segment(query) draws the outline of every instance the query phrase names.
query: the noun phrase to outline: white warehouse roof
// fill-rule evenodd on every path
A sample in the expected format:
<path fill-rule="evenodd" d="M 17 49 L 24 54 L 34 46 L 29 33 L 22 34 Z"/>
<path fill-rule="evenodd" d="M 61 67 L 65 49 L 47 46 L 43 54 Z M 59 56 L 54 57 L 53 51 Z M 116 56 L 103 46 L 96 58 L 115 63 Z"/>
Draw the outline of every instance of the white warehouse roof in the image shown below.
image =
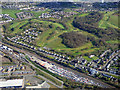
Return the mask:
<path fill-rule="evenodd" d="M 9 87 L 22 86 L 23 82 L 23 79 L 15 79 L 11 80 L 8 80 L 4 81 L 0 80 L 0 88 L 5 87 Z"/>

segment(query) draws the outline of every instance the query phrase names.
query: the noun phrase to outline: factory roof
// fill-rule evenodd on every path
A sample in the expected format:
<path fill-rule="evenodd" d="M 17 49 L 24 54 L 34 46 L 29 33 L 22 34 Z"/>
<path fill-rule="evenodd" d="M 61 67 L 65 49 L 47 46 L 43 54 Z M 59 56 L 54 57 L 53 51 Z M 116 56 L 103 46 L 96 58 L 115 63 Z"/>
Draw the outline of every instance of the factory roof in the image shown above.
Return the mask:
<path fill-rule="evenodd" d="M 0 88 L 5 87 L 15 87 L 20 86 L 18 87 L 22 86 L 23 82 L 23 79 L 15 79 L 11 80 L 0 80 Z"/>

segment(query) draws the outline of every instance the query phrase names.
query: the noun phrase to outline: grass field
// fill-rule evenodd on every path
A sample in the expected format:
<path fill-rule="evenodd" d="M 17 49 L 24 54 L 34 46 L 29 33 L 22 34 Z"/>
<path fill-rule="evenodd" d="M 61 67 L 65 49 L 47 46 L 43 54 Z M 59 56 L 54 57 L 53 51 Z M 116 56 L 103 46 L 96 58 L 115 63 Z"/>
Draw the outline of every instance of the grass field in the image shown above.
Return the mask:
<path fill-rule="evenodd" d="M 75 55 L 75 56 L 78 55 L 86 53 L 95 51 L 97 49 L 92 48 L 91 50 L 92 45 L 93 47 L 92 43 L 88 43 L 81 47 L 75 48 L 70 48 L 66 47 L 63 43 L 62 45 L 62 39 L 59 37 L 58 36 L 65 32 L 76 31 L 82 31 L 78 33 L 81 33 L 87 36 L 87 35 L 90 36 L 94 36 L 96 39 L 97 37 L 92 34 L 89 33 L 75 28 L 74 26 L 73 28 L 72 21 L 70 21 L 65 24 L 69 27 L 68 30 L 64 30 L 64 31 L 57 30 L 55 35 L 53 37 L 46 41 L 45 40 L 43 44 L 42 42 L 42 46 L 44 46 L 54 49 L 55 51 L 62 52 Z M 81 14 L 78 16 L 84 16 L 88 15 L 88 13 L 86 14 Z"/>
<path fill-rule="evenodd" d="M 86 44 L 80 47 L 77 48 L 69 48 L 64 45 L 64 44 L 61 44 L 61 42 L 62 40 L 60 41 L 60 39 L 57 40 L 54 40 L 54 44 L 51 43 L 51 44 L 48 44 L 52 46 L 52 45 L 55 45 L 55 46 L 53 46 L 53 48 L 51 48 L 59 52 L 69 53 L 68 54 L 74 55 L 74 56 L 81 55 L 81 54 L 90 53 L 90 52 L 94 52 L 95 50 L 98 50 L 98 48 L 92 48 L 93 45 L 92 44 L 91 42 L 90 43 L 86 43 Z M 59 40 L 59 41 L 58 40 Z M 52 44 L 52 45 L 51 44 Z"/>
<path fill-rule="evenodd" d="M 93 60 L 94 59 L 92 59 L 87 56 L 83 56 L 83 58 L 87 60 L 89 62 Z"/>
<path fill-rule="evenodd" d="M 18 13 L 22 11 L 20 10 L 14 10 L 6 9 L 2 9 L 2 14 L 8 14 L 12 17 L 16 19 L 17 18 L 16 13 Z"/>
<path fill-rule="evenodd" d="M 120 42 L 119 40 L 112 40 L 110 41 L 106 41 L 106 43 L 117 44 L 119 44 Z"/>
<path fill-rule="evenodd" d="M 59 88 L 55 86 L 50 83 L 47 82 L 50 86 L 49 90 L 53 90 L 53 88 L 57 90 L 61 90 Z M 42 78 L 37 76 L 33 76 L 41 80 L 46 81 Z"/>
<path fill-rule="evenodd" d="M 48 83 L 50 86 L 49 90 L 53 90 L 53 89 L 57 90 L 61 90 L 61 89 L 49 83 Z"/>
<path fill-rule="evenodd" d="M 34 19 L 35 20 L 31 20 L 37 22 L 41 22 L 45 24 L 46 25 L 53 24 L 53 26 L 56 26 L 54 27 L 53 28 L 46 31 L 41 34 L 43 35 L 40 35 L 38 39 L 35 41 L 37 41 L 37 45 L 40 46 L 44 47 L 42 46 L 44 46 L 54 49 L 58 51 L 64 51 L 61 49 L 67 49 L 67 48 L 64 44 L 60 43 L 62 42 L 62 39 L 58 37 L 60 35 L 64 33 L 65 32 L 76 31 L 80 31 L 79 29 L 75 29 L 75 27 L 73 27 L 72 22 L 72 21 L 67 22 L 66 25 L 69 27 L 68 30 L 56 30 L 56 27 L 61 27 L 59 28 L 64 29 L 65 29 L 63 25 L 58 23 L 54 23 L 46 21 L 42 21 Z M 94 36 L 94 35 L 87 32 L 81 30 L 81 31 L 82 34 Z M 52 32 L 56 33 L 54 35 L 53 34 L 49 40 L 47 40 L 47 36 L 48 37 L 51 35 L 48 34 L 52 33 Z M 89 14 L 87 13 L 88 14 L 85 13 L 86 14 L 81 14 L 78 16 L 85 16 Z"/>
<path fill-rule="evenodd" d="M 16 19 L 17 18 L 16 13 L 22 12 L 24 10 L 14 10 L 6 9 L 2 9 L 2 14 L 8 14 L 12 17 Z M 35 11 L 24 11 L 26 12 L 30 12 L 34 14 L 34 17 L 38 18 L 42 13 L 46 13 L 50 11 L 50 9 L 48 9 L 44 11 L 37 11 L 39 12 Z"/>
<path fill-rule="evenodd" d="M 46 13 L 50 11 L 50 9 L 48 9 L 44 11 L 28 11 L 26 12 L 30 12 L 34 14 L 34 17 L 38 18 L 42 13 Z"/>
<path fill-rule="evenodd" d="M 15 28 L 13 29 L 15 30 L 10 33 L 14 34 L 22 32 L 23 29 L 20 29 L 20 27 L 28 23 L 28 20 L 24 20 L 24 21 L 17 22 L 11 25 L 9 29 L 11 31 L 12 28 Z"/>
<path fill-rule="evenodd" d="M 40 22 L 38 23 L 42 22 L 44 24 L 48 25 L 52 24 L 56 27 L 61 27 L 59 28 L 64 29 L 64 26 L 62 24 L 50 22 L 51 21 L 43 21 L 35 19 L 30 20 L 34 22 Z"/>
<path fill-rule="evenodd" d="M 92 57 L 91 59 L 95 60 L 100 59 L 96 56 Z"/>
<path fill-rule="evenodd" d="M 116 15 L 111 15 L 108 21 L 108 22 L 117 27 L 118 27 L 118 16 Z"/>
<path fill-rule="evenodd" d="M 58 38 L 58 36 L 62 33 L 64 32 L 61 30 L 56 30 L 57 27 L 61 28 L 59 29 L 64 29 L 64 26 L 62 24 L 50 22 L 48 21 L 42 21 L 34 19 L 34 20 L 31 21 L 37 22 L 41 22 L 46 25 L 48 26 L 48 25 L 52 24 L 53 26 L 53 28 L 51 29 L 49 29 L 43 32 L 42 35 L 40 35 L 36 41 L 37 41 L 37 45 L 40 46 L 44 46 L 49 43 L 53 41 L 54 41 L 54 39 Z M 49 34 L 54 33 L 51 35 Z M 48 39 L 46 38 L 51 37 Z M 52 45 L 53 47 L 53 44 Z"/>
<path fill-rule="evenodd" d="M 90 13 L 86 13 L 82 14 L 79 14 L 79 17 L 83 17 L 88 15 Z"/>
<path fill-rule="evenodd" d="M 50 90 L 52 90 L 54 88 L 60 90 L 60 89 L 50 83 L 46 82 L 50 85 Z M 33 76 L 41 80 L 46 81 L 42 78 L 37 76 Z"/>
<path fill-rule="evenodd" d="M 65 53 L 70 54 L 68 55 L 78 56 L 82 54 L 89 53 L 91 53 L 97 50 L 99 50 L 99 48 L 95 48 L 95 46 L 93 49 L 93 44 L 90 42 L 87 43 L 80 47 L 76 48 L 70 48 L 66 46 L 63 44 L 62 43 L 62 38 L 58 37 L 62 34 L 66 32 L 76 31 L 80 31 L 78 32 L 87 36 L 92 36 L 96 38 L 97 40 L 98 38 L 98 37 L 92 34 L 79 29 L 74 27 L 72 24 L 72 23 L 74 19 L 72 19 L 72 18 L 76 17 L 75 16 L 71 17 L 71 19 L 68 19 L 66 23 L 65 23 L 68 28 L 66 30 L 66 26 L 65 28 L 61 23 L 56 23 L 49 21 L 44 21 L 40 19 L 33 19 L 29 20 L 33 22 L 31 23 L 36 23 L 34 22 L 40 23 L 44 26 L 40 28 L 44 28 L 44 30 L 38 37 L 35 41 L 37 46 L 44 47 L 45 47 L 45 46 L 54 50 L 58 52 Z M 9 30 L 12 30 L 10 29 L 15 28 L 15 30 L 11 32 L 11 33 L 15 35 L 17 33 L 23 32 L 21 31 L 24 29 L 20 29 L 20 27 L 28 23 L 29 23 L 28 19 L 24 20 L 22 20 L 18 22 L 13 22 L 12 26 L 11 24 Z M 80 18 L 81 17 L 88 15 L 90 13 L 86 13 L 82 14 L 79 14 Z M 51 26 L 52 24 L 52 28 L 48 28 L 50 24 Z M 29 24 L 24 27 L 29 27 L 30 24 Z"/>
<path fill-rule="evenodd" d="M 56 51 L 64 53 L 68 53 L 68 54 L 76 56 L 79 55 L 87 53 L 95 52 L 94 51 L 99 49 L 97 48 L 92 48 L 93 46 L 91 42 L 87 43 L 84 45 L 80 47 L 76 48 L 70 48 L 66 47 L 63 43 L 62 45 L 62 40 L 59 36 L 64 33 L 67 32 L 76 31 L 80 31 L 79 33 L 86 35 L 95 37 L 96 39 L 99 38 L 94 35 L 90 33 L 86 32 L 82 30 L 80 30 L 76 28 L 72 25 L 73 19 L 69 20 L 67 20 L 69 21 L 65 23 L 68 27 L 68 29 L 65 29 L 65 28 L 62 24 L 58 23 L 56 23 L 48 21 L 41 21 L 41 19 L 33 19 L 29 21 L 32 21 L 34 24 L 34 22 L 41 23 L 43 23 L 41 24 L 46 26 L 44 27 L 48 27 L 50 25 L 52 25 L 52 28 L 47 29 L 47 28 L 46 29 L 43 33 L 42 31 L 42 34 L 38 36 L 38 38 L 34 41 L 36 41 L 36 45 L 42 47 L 46 46 L 47 47 L 51 48 Z M 12 26 L 11 24 L 9 30 L 11 31 L 12 35 L 18 33 L 22 32 L 23 29 L 20 29 L 20 27 L 28 23 L 29 22 L 26 18 L 26 20 L 22 20 L 18 22 L 13 22 Z M 86 14 L 79 14 L 80 17 L 88 15 L 88 13 L 84 13 Z M 15 30 L 13 31 L 10 30 L 13 28 L 15 28 Z M 24 27 L 27 27 L 29 26 L 29 24 L 26 26 Z M 72 18 L 74 18 L 73 16 Z"/>
<path fill-rule="evenodd" d="M 54 83 L 60 86 L 62 83 L 52 77 L 47 74 L 36 69 L 36 73 L 43 76 L 44 77 L 48 79 Z"/>
<path fill-rule="evenodd" d="M 37 41 L 37 45 L 41 47 L 45 47 L 44 46 L 54 49 L 55 51 L 67 53 L 75 56 L 82 54 L 88 53 L 90 52 L 94 52 L 94 51 L 99 49 L 94 48 L 91 49 L 91 47 L 93 47 L 92 43 L 88 43 L 82 46 L 83 47 L 74 48 L 70 48 L 66 47 L 63 43 L 62 45 L 62 39 L 58 36 L 66 32 L 75 31 L 81 31 L 78 29 L 75 30 L 75 26 L 74 28 L 71 23 L 72 23 L 72 21 L 68 23 L 66 23 L 69 28 L 68 30 L 56 30 L 56 27 L 60 27 L 60 28 L 64 29 L 64 28 L 61 24 L 57 23 L 54 23 L 46 21 L 32 20 L 33 21 L 38 21 L 49 25 L 49 23 L 54 25 L 55 27 L 53 27 L 53 28 L 43 32 L 42 35 L 40 35 L 36 41 Z M 80 30 L 82 31 L 78 33 L 81 33 L 87 36 L 88 35 L 93 36 L 96 38 L 94 35 L 87 32 Z M 51 33 L 54 32 L 54 34 L 52 35 L 49 34 Z M 51 37 L 48 39 L 46 38 Z"/>
<path fill-rule="evenodd" d="M 99 27 L 102 28 L 106 29 L 108 27 L 119 28 L 118 25 L 118 17 L 119 16 L 115 15 L 112 14 L 116 12 L 113 11 L 111 12 L 104 13 L 104 17 L 103 18 L 99 23 Z"/>

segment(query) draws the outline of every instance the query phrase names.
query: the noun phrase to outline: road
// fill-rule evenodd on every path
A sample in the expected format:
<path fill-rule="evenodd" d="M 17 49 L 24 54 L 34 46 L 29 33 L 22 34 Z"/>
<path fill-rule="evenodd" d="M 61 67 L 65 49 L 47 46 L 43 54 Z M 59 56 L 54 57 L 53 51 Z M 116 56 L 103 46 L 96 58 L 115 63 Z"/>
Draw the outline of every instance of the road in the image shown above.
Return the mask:
<path fill-rule="evenodd" d="M 105 86 L 105 87 L 112 88 L 116 88 L 114 87 L 109 85 L 96 78 L 91 77 L 86 75 L 83 73 L 81 73 L 77 71 L 67 67 L 61 66 L 63 65 L 58 64 L 55 62 L 51 61 L 47 59 L 44 59 L 50 62 L 55 64 L 55 65 L 63 68 L 70 71 L 75 73 L 76 74 L 81 76 L 92 80 L 97 83 L 99 83 Z M 5 44 L 5 45 L 10 47 L 16 50 L 27 54 L 32 56 L 32 55 L 38 58 L 43 58 L 38 55 L 34 53 L 29 52 L 29 51 L 17 48 L 16 47 Z"/>
<path fill-rule="evenodd" d="M 109 62 L 112 61 L 115 56 L 118 55 L 119 51 L 118 53 L 115 53 L 112 58 L 109 59 L 107 63 L 103 66 L 103 69 L 106 68 Z"/>
<path fill-rule="evenodd" d="M 95 71 L 98 71 L 99 73 L 110 74 L 116 76 L 120 76 L 118 75 L 107 72 L 98 70 Z M 83 65 L 78 65 L 81 67 L 90 68 L 90 67 Z"/>
<path fill-rule="evenodd" d="M 63 82 L 61 86 L 56 85 L 56 84 L 44 77 L 40 75 L 38 75 L 38 77 L 43 78 L 45 81 L 50 83 L 59 88 L 63 88 Z"/>
<path fill-rule="evenodd" d="M 62 81 L 62 85 L 60 86 L 57 85 L 51 81 L 44 77 L 40 75 L 36 75 L 39 77 L 43 79 L 47 82 L 59 88 L 63 88 L 63 83 Z M 16 76 L 23 76 L 24 78 L 27 77 L 32 76 L 36 76 L 33 74 L 28 74 L 26 75 L 13 75 Z M 8 77 L 9 78 L 11 76 L 0 76 L 0 78 L 4 77 Z"/>
<path fill-rule="evenodd" d="M 29 64 L 30 65 L 35 68 L 44 73 L 50 76 L 58 81 L 62 83 L 62 85 L 60 86 L 57 85 L 46 78 L 40 75 L 39 76 L 45 80 L 59 88 L 63 88 L 63 81 L 60 80 L 56 78 L 42 70 L 36 67 L 30 62 L 28 60 Z"/>

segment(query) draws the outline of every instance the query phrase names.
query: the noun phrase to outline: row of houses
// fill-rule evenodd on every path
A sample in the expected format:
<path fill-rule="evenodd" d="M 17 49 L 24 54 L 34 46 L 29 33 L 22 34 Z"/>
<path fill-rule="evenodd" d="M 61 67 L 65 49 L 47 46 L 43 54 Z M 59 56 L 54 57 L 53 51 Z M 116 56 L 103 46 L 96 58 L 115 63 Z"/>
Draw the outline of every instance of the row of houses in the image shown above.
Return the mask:
<path fill-rule="evenodd" d="M 18 65 L 10 65 L 4 66 L 0 66 L 0 73 L 3 75 L 10 75 L 10 74 L 14 75 L 18 75 L 21 74 L 19 75 L 28 74 L 33 74 L 36 73 L 32 71 L 32 68 L 31 70 L 28 66 L 24 65 L 23 65 L 19 62 L 23 62 L 30 63 L 26 61 L 28 60 L 25 59 L 25 55 L 21 53 L 17 52 L 10 48 L 4 45 L 0 44 L 0 50 L 13 59 L 16 60 L 15 62 L 13 63 Z"/>
<path fill-rule="evenodd" d="M 110 59 L 106 65 L 104 69 L 104 71 L 108 72 L 113 74 L 120 75 L 119 69 L 116 69 L 118 65 L 119 65 L 119 62 L 118 61 L 120 57 L 120 54 L 116 54 L 114 53 L 114 56 L 112 52 L 111 56 L 112 55 L 115 57 L 110 58 Z M 116 68 L 114 68 L 115 66 Z M 115 65 L 115 63 L 116 63 L 116 64 Z"/>
<path fill-rule="evenodd" d="M 69 60 L 70 58 L 64 55 L 56 54 L 58 53 L 47 51 L 49 50 L 44 50 L 40 48 L 38 50 L 43 53 L 49 56 L 55 57 L 53 58 L 56 60 L 62 62 L 69 62 Z"/>
<path fill-rule="evenodd" d="M 16 20 L 8 15 L 10 14 L 0 14 L 0 18 L 4 18 L 10 20 Z"/>
<path fill-rule="evenodd" d="M 31 49 L 36 50 L 36 47 L 35 47 L 31 45 L 25 44 L 25 43 L 14 40 L 10 39 L 12 38 L 7 37 L 7 41 L 8 40 L 19 45 L 26 47 Z"/>
<path fill-rule="evenodd" d="M 11 38 L 8 39 L 15 42 L 21 41 L 25 43 L 32 43 L 38 36 L 39 34 L 40 36 L 41 32 L 36 30 L 36 28 L 32 29 L 30 29 L 26 30 L 22 33 L 19 35 L 17 35 Z"/>
<path fill-rule="evenodd" d="M 17 5 L 2 5 L 2 8 L 5 9 L 13 9 L 14 10 L 19 9 L 19 6 Z"/>
<path fill-rule="evenodd" d="M 42 48 L 38 48 L 38 49 L 35 47 L 21 42 L 17 41 L 19 38 L 20 40 L 19 36 L 18 36 L 11 38 L 7 37 L 8 40 L 17 44 L 22 45 L 20 46 L 25 46 L 26 47 L 34 50 L 38 50 L 40 52 L 45 54 L 45 55 L 54 57 L 54 59 L 59 61 L 62 62 L 67 62 L 68 63 L 70 58 L 65 56 L 66 55 L 61 55 L 54 52 L 49 51 L 50 49 L 51 48 L 43 47 L 43 50 Z"/>
<path fill-rule="evenodd" d="M 4 9 L 10 9 L 17 10 L 15 9 L 20 10 L 20 8 L 29 7 L 31 5 L 28 3 L 23 2 L 25 3 L 5 3 L 3 2 L 1 7 Z"/>
<path fill-rule="evenodd" d="M 14 20 L 16 20 L 8 15 L 10 14 L 0 14 L 0 19 L 1 17 L 0 24 L 2 24 L 7 23 L 13 21 Z M 7 20 L 2 20 L 2 18 L 5 19 Z"/>
<path fill-rule="evenodd" d="M 41 16 L 38 17 L 41 18 L 48 18 L 53 17 L 51 18 L 61 19 L 61 16 L 65 17 L 69 17 L 73 15 L 76 15 L 78 13 L 74 12 L 69 12 L 59 11 L 55 11 L 57 12 L 44 13 L 43 12 Z"/>
<path fill-rule="evenodd" d="M 91 12 L 96 11 L 98 10 L 91 8 L 93 9 L 89 8 L 87 8 L 81 7 L 83 8 L 79 8 L 75 9 L 77 8 L 71 10 L 81 13 L 85 13 L 93 11 Z"/>
<path fill-rule="evenodd" d="M 71 63 L 69 62 L 68 61 L 66 57 L 65 59 L 65 56 L 60 55 L 53 52 L 47 51 L 49 50 L 44 50 L 40 48 L 38 50 L 46 55 L 54 57 L 54 59 L 59 61 L 60 62 L 64 62 Z M 88 64 L 87 64 L 89 67 L 92 66 L 92 68 L 97 69 L 101 69 L 102 63 L 100 62 L 104 62 L 104 59 L 96 59 L 98 60 L 93 60 Z M 86 60 L 82 60 L 80 61 L 82 65 L 86 64 L 87 61 Z M 101 56 L 103 56 L 106 54 L 104 53 L 105 54 Z M 118 51 L 117 50 L 117 52 L 118 52 Z M 105 60 L 106 60 L 106 59 L 105 58 Z M 71 62 L 72 62 L 72 61 L 71 60 Z M 101 65 L 100 66 L 100 64 L 101 64 Z M 94 70 L 93 69 L 93 71 L 94 71 Z"/>
<path fill-rule="evenodd" d="M 0 44 L 0 50 L 4 50 L 3 49 L 10 51 L 8 52 L 13 52 L 13 49 L 10 48 L 2 44 Z"/>
<path fill-rule="evenodd" d="M 26 44 L 18 41 L 16 41 L 16 39 L 20 39 L 18 37 L 14 38 L 16 37 L 13 38 L 14 40 L 10 39 L 12 38 L 7 37 L 7 39 L 13 42 L 22 46 L 24 46 L 31 49 L 36 50 L 37 50 L 42 53 L 43 53 L 48 56 L 51 56 L 56 60 L 60 62 L 67 62 L 68 63 L 70 58 L 63 55 L 58 54 L 54 52 L 49 51 L 49 48 L 45 47 L 42 47 L 45 49 L 39 48 L 37 49 L 36 47 L 29 45 Z M 45 50 L 46 49 L 48 50 Z"/>
<path fill-rule="evenodd" d="M 16 14 L 18 18 L 18 19 L 22 20 L 23 19 L 28 19 L 33 17 L 34 16 L 33 13 L 27 12 L 20 12 Z"/>
<path fill-rule="evenodd" d="M 24 7 L 20 8 L 20 10 L 24 10 L 31 11 L 38 11 L 36 12 L 40 11 L 44 11 L 48 9 L 43 7 L 37 7 L 33 6 L 31 7 Z"/>
<path fill-rule="evenodd" d="M 24 66 L 19 66 L 15 65 L 17 66 L 14 65 L 13 66 L 3 67 L 5 66 L 0 66 L 0 72 L 5 73 L 3 72 L 8 72 L 9 73 L 14 72 L 20 70 L 25 70 L 26 67 Z"/>

